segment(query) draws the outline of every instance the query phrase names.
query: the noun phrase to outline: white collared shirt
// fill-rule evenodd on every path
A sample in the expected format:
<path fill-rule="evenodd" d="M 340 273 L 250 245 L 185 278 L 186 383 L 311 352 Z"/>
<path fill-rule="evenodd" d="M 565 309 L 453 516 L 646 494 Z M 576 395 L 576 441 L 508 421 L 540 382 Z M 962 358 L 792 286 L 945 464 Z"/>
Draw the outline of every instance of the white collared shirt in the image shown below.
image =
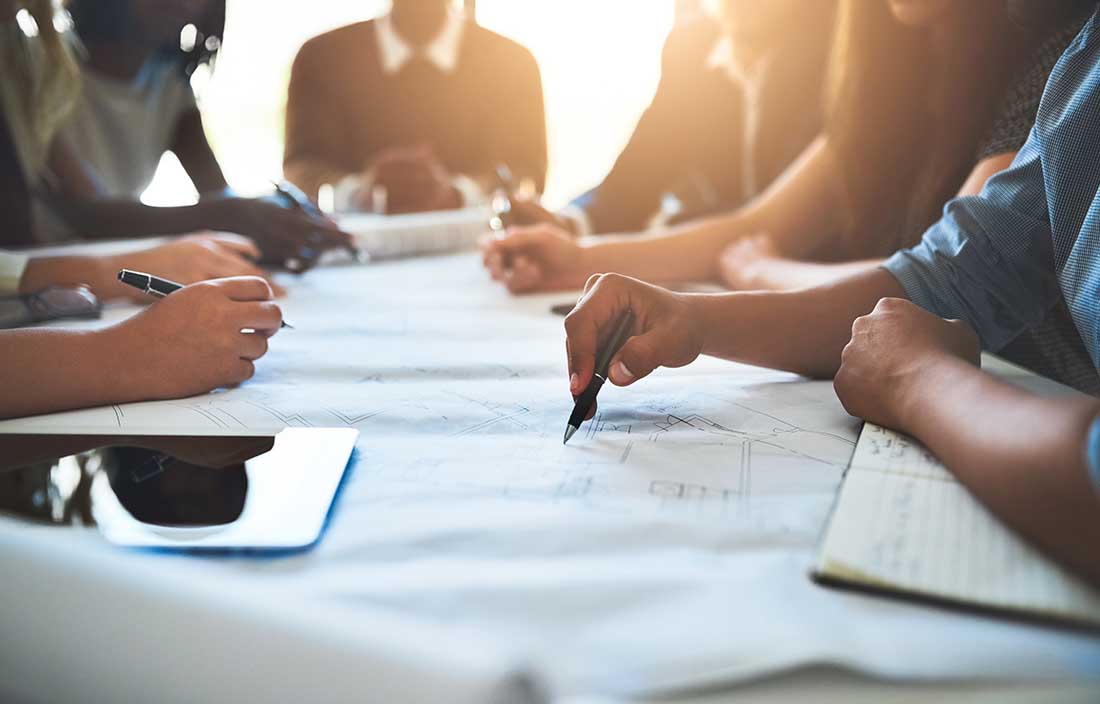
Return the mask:
<path fill-rule="evenodd" d="M 460 12 L 450 11 L 440 32 L 425 47 L 418 49 L 410 45 L 398 32 L 389 13 L 375 20 L 374 24 L 378 45 L 380 62 L 384 75 L 395 75 L 419 52 L 442 72 L 449 74 L 456 70 L 464 31 L 464 17 Z M 363 184 L 361 174 L 350 174 L 335 184 L 333 191 L 333 201 L 336 211 L 356 211 Z M 464 205 L 477 205 L 487 202 L 488 196 L 477 182 L 465 175 L 455 173 L 450 181 L 461 195 Z"/>
<path fill-rule="evenodd" d="M 388 75 L 396 74 L 411 60 L 418 51 L 435 66 L 445 73 L 452 73 L 457 66 L 460 47 L 464 29 L 464 19 L 461 14 L 455 11 L 450 11 L 440 32 L 425 47 L 418 49 L 410 45 L 399 33 L 394 26 L 391 14 L 387 14 L 377 19 L 374 23 L 383 72 Z"/>

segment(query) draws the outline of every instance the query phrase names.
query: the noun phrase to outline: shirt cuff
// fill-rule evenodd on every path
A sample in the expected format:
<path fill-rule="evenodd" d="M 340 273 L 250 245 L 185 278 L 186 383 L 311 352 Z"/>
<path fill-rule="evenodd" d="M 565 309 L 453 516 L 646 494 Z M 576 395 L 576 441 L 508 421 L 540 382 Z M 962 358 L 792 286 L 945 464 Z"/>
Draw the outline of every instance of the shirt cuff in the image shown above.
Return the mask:
<path fill-rule="evenodd" d="M 559 216 L 574 223 L 574 230 L 575 234 L 578 238 L 593 235 L 593 223 L 585 210 L 575 205 L 570 204 L 562 208 L 558 212 Z"/>
<path fill-rule="evenodd" d="M 8 253 L 0 253 L 0 294 L 11 295 L 18 293 L 20 285 L 29 257 L 23 255 Z"/>
<path fill-rule="evenodd" d="M 951 318 L 958 316 L 945 313 L 946 307 L 935 295 L 928 285 L 921 272 L 921 264 L 909 250 L 903 250 L 896 253 L 886 260 L 883 266 L 901 285 L 910 301 L 922 308 L 939 316 Z"/>
<path fill-rule="evenodd" d="M 1090 483 L 1095 493 L 1100 497 L 1100 417 L 1093 420 L 1088 432 L 1085 451 L 1086 461 Z"/>
<path fill-rule="evenodd" d="M 488 204 L 489 200 L 488 194 L 484 190 L 475 180 L 465 175 L 459 174 L 452 177 L 451 184 L 459 193 L 462 201 L 462 206 L 475 206 Z"/>

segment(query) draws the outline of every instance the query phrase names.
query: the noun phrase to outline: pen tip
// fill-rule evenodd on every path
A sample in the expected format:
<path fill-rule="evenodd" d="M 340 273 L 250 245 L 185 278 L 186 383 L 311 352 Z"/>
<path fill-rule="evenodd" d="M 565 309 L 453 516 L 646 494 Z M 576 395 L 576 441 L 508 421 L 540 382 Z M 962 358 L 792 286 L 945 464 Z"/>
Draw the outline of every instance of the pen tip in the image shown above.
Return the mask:
<path fill-rule="evenodd" d="M 564 435 L 563 441 L 563 445 L 568 443 L 571 438 L 577 431 L 579 429 L 571 425 L 566 428 Z"/>

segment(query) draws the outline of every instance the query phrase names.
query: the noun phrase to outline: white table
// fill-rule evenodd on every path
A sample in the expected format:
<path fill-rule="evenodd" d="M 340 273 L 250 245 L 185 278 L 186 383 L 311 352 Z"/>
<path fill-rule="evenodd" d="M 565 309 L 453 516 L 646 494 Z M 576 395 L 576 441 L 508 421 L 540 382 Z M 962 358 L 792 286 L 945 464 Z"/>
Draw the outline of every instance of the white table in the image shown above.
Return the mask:
<path fill-rule="evenodd" d="M 911 701 L 952 696 L 967 701 L 1087 701 L 1100 694 L 1100 643 L 1082 637 L 815 587 L 805 576 L 859 424 L 845 415 L 828 383 L 708 360 L 604 396 L 600 433 L 578 436 L 566 451 L 558 441 L 568 411 L 561 324 L 547 309 L 568 294 L 513 299 L 487 281 L 473 257 L 462 256 L 315 271 L 293 284 L 283 308 L 299 329 L 276 336 L 246 399 L 283 423 L 345 423 L 360 428 L 359 453 L 333 523 L 316 551 L 282 559 L 203 559 L 121 551 L 104 544 L 94 529 L 56 529 L 0 518 L 0 698 L 30 701 L 219 700 L 435 701 L 497 696 L 483 685 L 513 668 L 527 667 L 573 704 L 631 700 L 633 687 L 707 682 L 710 692 L 669 702 L 780 701 L 811 696 L 824 701 Z M 727 460 L 731 467 L 717 491 L 699 479 Z M 584 473 L 566 452 L 593 453 Z M 672 421 L 672 409 L 687 409 L 692 415 Z M 109 311 L 109 321 L 130 313 L 122 308 Z M 623 468 L 604 462 L 622 456 Z"/>

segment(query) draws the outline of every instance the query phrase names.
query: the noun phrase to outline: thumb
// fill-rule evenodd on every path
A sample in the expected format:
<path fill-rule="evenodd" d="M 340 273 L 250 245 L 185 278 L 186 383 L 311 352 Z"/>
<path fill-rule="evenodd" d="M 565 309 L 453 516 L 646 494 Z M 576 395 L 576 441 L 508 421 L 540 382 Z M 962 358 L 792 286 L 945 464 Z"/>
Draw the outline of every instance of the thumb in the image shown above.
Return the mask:
<path fill-rule="evenodd" d="M 612 362 L 609 371 L 609 380 L 617 386 L 627 386 L 648 375 L 661 365 L 661 353 L 668 348 L 668 343 L 662 330 L 656 329 L 629 339 L 620 350 Z"/>

